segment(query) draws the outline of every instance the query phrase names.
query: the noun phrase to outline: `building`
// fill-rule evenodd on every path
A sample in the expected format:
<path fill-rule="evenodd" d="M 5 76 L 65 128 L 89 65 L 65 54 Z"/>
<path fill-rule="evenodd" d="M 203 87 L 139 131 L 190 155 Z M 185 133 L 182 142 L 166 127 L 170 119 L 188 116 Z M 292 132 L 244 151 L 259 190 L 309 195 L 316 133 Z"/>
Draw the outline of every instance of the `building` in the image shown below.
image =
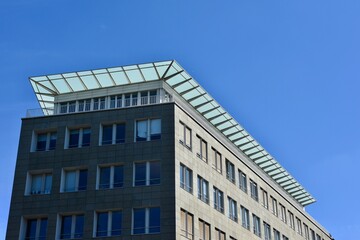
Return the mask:
<path fill-rule="evenodd" d="M 29 78 L 41 107 L 41 115 L 31 110 L 23 120 L 6 239 L 112 239 L 209 239 L 324 240 L 332 239 L 331 235 L 304 210 L 305 206 L 314 202 L 314 198 L 234 119 L 174 60 L 144 64 L 51 75 Z"/>

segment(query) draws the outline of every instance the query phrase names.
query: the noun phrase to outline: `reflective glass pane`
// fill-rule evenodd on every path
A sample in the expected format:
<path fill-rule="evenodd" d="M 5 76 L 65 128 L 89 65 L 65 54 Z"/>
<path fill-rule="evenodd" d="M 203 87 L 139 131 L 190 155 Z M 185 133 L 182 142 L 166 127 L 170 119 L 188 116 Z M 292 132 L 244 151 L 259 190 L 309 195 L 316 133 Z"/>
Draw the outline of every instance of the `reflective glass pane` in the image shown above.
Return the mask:
<path fill-rule="evenodd" d="M 123 187 L 123 180 L 124 176 L 123 171 L 123 166 L 114 166 L 114 188 Z"/>
<path fill-rule="evenodd" d="M 84 190 L 88 189 L 87 188 L 87 170 L 80 170 L 79 173 L 79 180 L 78 189 L 79 191 Z"/>
<path fill-rule="evenodd" d="M 27 221 L 26 235 L 26 239 L 35 239 L 36 235 L 37 221 L 37 219 L 32 219 Z"/>
<path fill-rule="evenodd" d="M 160 184 L 160 178 L 161 172 L 160 162 L 150 162 L 150 185 L 159 184 Z"/>
<path fill-rule="evenodd" d="M 136 132 L 136 141 L 146 141 L 147 139 L 147 120 L 143 120 L 145 121 L 137 121 Z"/>
<path fill-rule="evenodd" d="M 91 129 L 89 128 L 85 128 L 83 129 L 82 140 L 82 147 L 89 146 L 90 144 L 91 133 Z"/>
<path fill-rule="evenodd" d="M 102 145 L 112 144 L 112 136 L 113 126 L 111 125 L 106 125 L 102 127 Z"/>
<path fill-rule="evenodd" d="M 125 124 L 117 124 L 116 127 L 116 143 L 124 143 L 125 141 L 125 131 L 126 129 Z"/>
<path fill-rule="evenodd" d="M 149 211 L 149 233 L 156 233 L 160 232 L 160 208 L 150 208 Z"/>
<path fill-rule="evenodd" d="M 110 188 L 110 167 L 101 167 L 100 170 L 100 178 L 99 189 L 105 189 Z"/>
<path fill-rule="evenodd" d="M 107 212 L 105 213 L 98 213 L 97 224 L 96 236 L 98 237 L 103 236 L 107 236 L 108 222 L 108 214 Z"/>
<path fill-rule="evenodd" d="M 72 220 L 72 216 L 63 216 L 62 219 L 61 227 L 61 231 L 60 238 L 63 239 L 70 239 L 71 237 L 71 232 Z"/>
<path fill-rule="evenodd" d="M 84 215 L 77 215 L 76 218 L 75 227 L 74 238 L 81 238 L 83 237 L 84 221 Z"/>
<path fill-rule="evenodd" d="M 114 236 L 121 235 L 122 221 L 122 212 L 120 211 L 114 211 L 116 212 L 112 212 L 112 219 L 111 232 L 111 236 Z"/>
<path fill-rule="evenodd" d="M 134 185 L 137 186 L 147 185 L 146 184 L 146 164 L 145 162 L 143 163 L 135 163 L 135 181 Z"/>
<path fill-rule="evenodd" d="M 161 119 L 153 119 L 151 120 L 150 131 L 150 140 L 154 140 L 162 138 L 161 137 Z"/>
<path fill-rule="evenodd" d="M 142 209 L 134 209 L 133 212 L 133 234 L 141 234 L 145 233 L 145 222 L 146 209 L 144 208 L 140 208 Z"/>
<path fill-rule="evenodd" d="M 75 130 L 71 130 L 69 136 L 69 148 L 71 148 L 78 147 L 79 141 L 79 130 L 77 129 Z"/>

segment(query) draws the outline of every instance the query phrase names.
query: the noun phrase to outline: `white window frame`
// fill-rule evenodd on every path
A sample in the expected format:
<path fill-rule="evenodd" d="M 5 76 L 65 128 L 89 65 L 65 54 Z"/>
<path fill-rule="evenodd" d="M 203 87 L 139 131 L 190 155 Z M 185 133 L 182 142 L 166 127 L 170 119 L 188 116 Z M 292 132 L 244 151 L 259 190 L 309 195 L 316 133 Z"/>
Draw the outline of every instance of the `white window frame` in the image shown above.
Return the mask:
<path fill-rule="evenodd" d="M 56 149 L 57 139 L 57 131 L 38 132 L 33 131 L 32 137 L 31 152 L 35 152 L 48 151 L 54 150 Z M 46 140 L 45 149 L 43 150 L 39 150 L 37 147 L 38 139 L 39 135 L 46 135 Z M 54 133 L 55 135 L 55 144 L 54 148 L 50 148 L 50 144 L 51 138 Z"/>
<path fill-rule="evenodd" d="M 250 187 L 251 197 L 256 201 L 258 201 L 258 186 L 256 182 L 251 179 L 250 180 Z"/>
<path fill-rule="evenodd" d="M 133 165 L 133 187 L 140 187 L 147 186 L 160 185 L 161 183 L 161 165 L 160 161 L 143 161 L 139 162 L 134 162 Z M 145 178 L 146 184 L 144 185 L 140 185 L 136 186 L 135 183 L 136 166 L 134 166 L 138 163 L 140 164 L 142 163 L 146 163 L 146 180 Z M 151 163 L 159 163 L 160 165 L 160 172 L 159 183 L 157 184 L 150 184 L 150 180 L 153 180 L 151 179 L 150 178 L 150 167 Z"/>
<path fill-rule="evenodd" d="M 52 188 L 52 170 L 43 170 L 39 171 L 31 171 L 27 173 L 26 183 L 25 190 L 25 194 L 23 195 L 32 195 L 47 194 L 51 194 Z M 41 176 L 41 186 L 40 193 L 37 193 L 32 191 L 32 187 L 33 181 L 35 176 Z M 51 176 L 51 179 L 50 188 L 48 191 L 46 188 L 46 184 L 47 176 Z"/>
<path fill-rule="evenodd" d="M 185 165 L 181 163 L 180 166 L 180 187 L 186 191 L 192 194 L 193 192 L 193 171 Z M 181 178 L 183 178 L 183 182 L 182 183 Z"/>
<path fill-rule="evenodd" d="M 21 219 L 20 230 L 20 234 L 19 239 L 26 239 L 26 234 L 28 226 L 28 221 L 32 220 L 36 220 L 36 230 L 35 239 L 37 239 L 41 236 L 39 236 L 41 228 L 41 220 L 46 219 L 47 222 L 46 231 L 48 234 L 48 226 L 49 222 L 48 220 L 48 216 L 42 215 L 40 216 L 26 217 L 22 217 Z"/>
<path fill-rule="evenodd" d="M 124 187 L 125 186 L 119 187 L 114 187 L 115 168 L 116 167 L 123 167 L 123 180 L 122 184 L 124 185 L 124 165 L 120 164 L 114 164 L 110 165 L 98 165 L 97 170 L 96 188 L 96 190 L 102 190 L 120 188 Z M 110 174 L 109 178 L 110 178 L 109 184 L 109 188 L 101 188 L 100 186 L 101 172 L 101 168 L 110 168 Z"/>
<path fill-rule="evenodd" d="M 203 178 L 199 175 L 198 176 L 198 199 L 199 199 L 204 202 L 208 204 L 209 204 L 209 182 Z M 206 189 L 204 189 L 204 186 L 206 186 Z"/>
<path fill-rule="evenodd" d="M 59 214 L 57 220 L 57 228 L 56 233 L 57 239 L 63 239 L 61 235 L 63 217 L 67 217 L 71 216 L 72 217 L 71 222 L 71 235 L 69 239 L 80 239 L 84 237 L 82 236 L 81 238 L 75 237 L 76 223 L 76 218 L 79 216 L 83 216 L 84 220 L 83 225 L 83 230 L 82 235 L 84 235 L 85 225 L 85 214 L 83 213 L 78 213 L 74 214 Z"/>
<path fill-rule="evenodd" d="M 99 146 L 103 146 L 117 144 L 122 144 L 126 142 L 126 123 L 124 122 L 116 122 L 118 123 L 106 124 L 104 123 L 100 124 L 99 144 Z M 112 136 L 111 143 L 107 144 L 103 144 L 103 127 L 106 126 L 112 126 Z M 124 125 L 125 127 L 125 137 L 123 141 L 118 143 L 116 141 L 119 139 L 116 139 L 117 131 L 117 125 Z"/>
<path fill-rule="evenodd" d="M 235 165 L 229 160 L 225 158 L 226 162 L 226 178 L 231 182 L 235 184 L 236 180 L 235 173 Z"/>
<path fill-rule="evenodd" d="M 89 127 L 83 127 L 81 128 L 68 128 L 66 129 L 65 140 L 65 144 L 64 148 L 66 149 L 75 148 L 79 148 L 86 147 L 88 146 L 83 146 L 83 138 L 84 130 L 90 130 L 90 139 L 91 137 L 91 128 Z M 70 141 L 71 131 L 74 131 L 72 130 L 77 130 L 79 131 L 79 135 L 78 146 L 72 147 L 69 146 Z M 89 147 L 90 145 L 91 141 L 90 143 L 89 141 Z"/>
<path fill-rule="evenodd" d="M 278 207 L 277 200 L 272 196 L 271 195 L 272 207 L 272 213 L 276 216 L 278 216 Z"/>
<path fill-rule="evenodd" d="M 181 126 L 183 133 L 179 136 L 181 136 L 181 139 L 179 141 L 181 144 L 190 150 L 192 149 L 192 129 L 184 123 L 180 121 Z M 191 136 L 188 136 L 189 135 Z"/>
<path fill-rule="evenodd" d="M 134 130 L 134 142 L 139 142 L 150 141 L 161 140 L 162 130 L 162 123 L 161 118 L 152 118 L 148 119 L 136 119 L 134 125 L 135 125 Z M 138 122 L 146 122 L 146 130 L 145 134 L 146 136 L 146 140 L 142 141 L 137 140 L 137 136 Z M 159 121 L 160 123 L 160 138 L 158 139 L 151 139 L 152 133 L 151 125 L 152 121 Z"/>
<path fill-rule="evenodd" d="M 224 193 L 220 190 L 217 187 L 213 186 L 214 205 L 214 209 L 222 213 L 224 213 Z"/>
<path fill-rule="evenodd" d="M 198 139 L 199 147 L 199 152 L 197 153 L 197 157 L 198 157 L 203 160 L 203 161 L 207 163 L 208 159 L 208 145 L 207 141 L 206 141 L 198 135 L 196 135 Z"/>
<path fill-rule="evenodd" d="M 215 170 L 221 174 L 222 174 L 222 157 L 221 153 L 214 148 L 212 148 L 213 158 L 213 165 L 212 165 Z"/>
<path fill-rule="evenodd" d="M 239 187 L 243 192 L 247 193 L 247 175 L 239 169 L 238 168 L 239 183 Z"/>
<path fill-rule="evenodd" d="M 86 184 L 86 189 L 82 190 L 79 190 L 80 176 L 80 171 L 86 170 L 87 172 L 87 179 L 88 177 L 88 169 L 84 168 L 66 168 L 62 169 L 61 179 L 60 192 L 62 193 L 66 193 L 82 191 L 86 191 L 88 186 L 88 179 L 86 180 L 87 186 Z M 75 184 L 75 190 L 73 191 L 66 191 L 65 186 L 66 188 L 66 178 L 68 173 L 70 173 L 71 172 L 75 172 L 75 181 L 74 186 Z"/>
<path fill-rule="evenodd" d="M 122 236 L 123 234 L 123 213 L 122 209 L 111 209 L 113 210 L 103 211 L 95 211 L 94 214 L 94 220 L 93 233 L 93 237 L 96 238 L 107 237 L 111 237 Z M 98 219 L 98 214 L 102 214 L 100 213 L 105 213 L 108 215 L 108 219 L 106 236 L 97 236 L 98 231 L 97 227 Z M 113 212 L 120 212 L 121 214 L 121 228 L 120 230 L 121 234 L 117 235 L 112 235 L 112 218 Z"/>
<path fill-rule="evenodd" d="M 267 191 L 266 191 L 262 188 L 260 188 L 262 193 L 262 206 L 267 209 L 269 208 L 268 203 L 268 195 Z"/>
<path fill-rule="evenodd" d="M 157 234 L 161 233 L 161 208 L 159 207 L 148 207 L 144 208 L 133 208 L 132 211 L 132 227 L 131 225 L 132 232 L 131 230 L 132 235 L 136 235 L 151 234 Z M 134 210 L 136 209 L 145 209 L 145 233 L 134 233 L 134 225 L 133 227 L 134 219 Z M 150 209 L 152 209 L 153 208 L 159 208 L 160 210 L 160 225 L 159 227 L 160 231 L 158 232 L 151 233 L 149 232 L 150 224 Z"/>

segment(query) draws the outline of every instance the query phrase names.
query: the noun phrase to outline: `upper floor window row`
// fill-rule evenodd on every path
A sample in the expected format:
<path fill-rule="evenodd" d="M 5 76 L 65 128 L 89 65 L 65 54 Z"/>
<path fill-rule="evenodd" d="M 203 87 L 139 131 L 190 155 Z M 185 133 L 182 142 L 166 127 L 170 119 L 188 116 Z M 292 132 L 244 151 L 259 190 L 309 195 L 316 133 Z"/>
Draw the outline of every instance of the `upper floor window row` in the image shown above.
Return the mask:
<path fill-rule="evenodd" d="M 121 94 L 92 98 L 63 102 L 56 105 L 57 110 L 54 111 L 59 114 L 91 111 L 120 108 L 127 107 L 144 105 L 153 104 L 164 102 L 169 102 L 171 98 L 167 92 L 163 95 L 160 94 L 161 90 L 154 90 L 137 92 Z"/>
<path fill-rule="evenodd" d="M 100 124 L 99 145 L 108 145 L 121 143 L 125 143 L 126 129 L 126 123 L 115 123 L 111 124 Z M 147 119 L 143 120 L 137 120 L 135 130 L 136 134 L 135 139 L 136 142 L 141 141 L 148 141 L 161 139 L 161 119 Z M 92 131 L 90 127 L 84 127 L 80 128 L 66 128 L 64 148 L 66 149 L 73 148 L 80 148 L 90 146 Z M 32 141 L 31 150 L 32 152 L 53 150 L 56 148 L 57 136 L 57 131 L 49 131 L 47 132 L 40 132 L 38 133 L 34 132 Z"/>

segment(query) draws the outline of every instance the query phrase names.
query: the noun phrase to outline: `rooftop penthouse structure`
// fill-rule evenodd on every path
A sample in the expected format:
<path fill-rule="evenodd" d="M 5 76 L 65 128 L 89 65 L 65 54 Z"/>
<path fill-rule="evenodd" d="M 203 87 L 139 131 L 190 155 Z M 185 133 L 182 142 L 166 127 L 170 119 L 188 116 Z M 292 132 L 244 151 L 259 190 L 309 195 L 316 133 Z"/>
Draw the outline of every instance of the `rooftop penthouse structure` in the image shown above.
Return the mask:
<path fill-rule="evenodd" d="M 175 61 L 164 61 L 151 63 L 34 77 L 29 78 L 42 110 L 29 110 L 23 119 L 7 235 L 8 239 L 96 239 L 100 238 L 129 239 L 264 239 L 286 240 L 291 239 L 330 240 L 332 236 L 305 211 L 303 207 L 316 201 L 238 122 Z"/>

